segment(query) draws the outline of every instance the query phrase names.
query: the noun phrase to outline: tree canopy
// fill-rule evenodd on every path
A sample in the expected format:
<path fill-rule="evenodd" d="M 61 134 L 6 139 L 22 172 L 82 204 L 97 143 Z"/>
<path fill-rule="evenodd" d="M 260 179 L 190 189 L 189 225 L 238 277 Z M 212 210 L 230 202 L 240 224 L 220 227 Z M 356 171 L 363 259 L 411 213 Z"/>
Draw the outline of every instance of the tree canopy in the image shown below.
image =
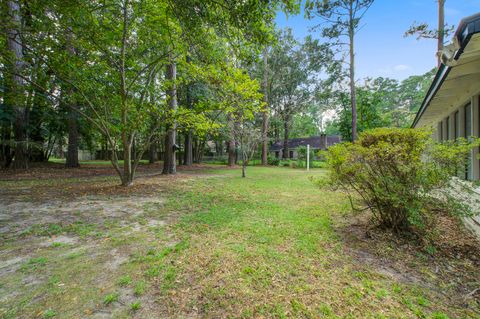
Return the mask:
<path fill-rule="evenodd" d="M 82 1 L 3 0 L 1 17 L 3 26 L 0 68 L 2 86 L 0 112 L 1 138 L 0 161 L 4 167 L 27 168 L 29 162 L 46 161 L 52 156 L 66 158 L 66 167 L 79 167 L 79 150 L 91 152 L 92 157 L 110 160 L 123 185 L 131 185 L 141 159 L 148 158 L 150 163 L 163 159 L 165 174 L 175 173 L 177 165 L 191 165 L 202 160 L 204 154 L 213 154 L 207 144 L 215 144 L 215 156 L 228 155 L 228 164 L 235 165 L 244 154 L 242 145 L 262 145 L 262 163 L 266 163 L 268 148 L 273 142 L 283 142 L 283 157 L 289 157 L 287 139 L 317 135 L 321 133 L 340 134 L 347 140 L 354 139 L 354 132 L 382 126 L 406 127 L 422 100 L 434 72 L 410 77 L 401 82 L 386 78 L 355 79 L 354 61 L 346 59 L 344 53 L 352 53 L 355 31 L 373 1 L 306 1 L 305 10 L 307 17 L 320 19 L 314 33 L 298 40 L 290 29 L 279 29 L 275 24 L 275 15 L 280 11 L 290 14 L 300 13 L 301 2 L 292 0 L 275 1 L 191 0 L 170 1 L 133 0 Z M 249 134 L 249 143 L 245 143 L 243 128 L 248 128 L 249 133 L 260 131 L 261 139 L 257 141 L 258 134 Z"/>

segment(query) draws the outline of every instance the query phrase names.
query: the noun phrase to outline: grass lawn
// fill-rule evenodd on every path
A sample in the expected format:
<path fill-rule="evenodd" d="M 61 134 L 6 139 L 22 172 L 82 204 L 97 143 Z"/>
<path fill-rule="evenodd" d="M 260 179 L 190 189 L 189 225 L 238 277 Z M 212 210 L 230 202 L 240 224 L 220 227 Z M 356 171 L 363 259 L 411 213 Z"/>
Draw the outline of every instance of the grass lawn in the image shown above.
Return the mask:
<path fill-rule="evenodd" d="M 322 178 L 326 172 L 322 169 L 306 171 L 286 168 L 248 167 L 246 179 L 241 179 L 239 170 L 213 167 L 181 172 L 173 178 L 155 175 L 139 178 L 134 186 L 127 191 L 116 186 L 117 180 L 112 176 L 13 181 L 0 181 L 1 212 L 0 228 L 2 239 L 0 246 L 0 317 L 6 318 L 270 318 L 480 318 L 479 300 L 475 296 L 468 298 L 458 292 L 462 284 L 442 281 L 441 271 L 448 268 L 472 270 L 474 287 L 480 283 L 480 273 L 470 261 L 439 259 L 449 265 L 433 264 L 430 258 L 416 251 L 406 263 L 403 257 L 388 261 L 395 246 L 387 244 L 377 248 L 380 252 L 368 252 L 350 242 L 346 225 L 352 218 L 346 196 L 336 192 L 319 190 L 308 177 Z"/>

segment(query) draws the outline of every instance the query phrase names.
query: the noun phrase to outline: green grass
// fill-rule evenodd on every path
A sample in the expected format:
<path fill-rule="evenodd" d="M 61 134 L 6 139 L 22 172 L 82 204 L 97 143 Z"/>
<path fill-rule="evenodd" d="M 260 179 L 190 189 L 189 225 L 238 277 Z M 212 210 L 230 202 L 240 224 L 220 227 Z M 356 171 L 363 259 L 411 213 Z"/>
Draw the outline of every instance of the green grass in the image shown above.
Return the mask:
<path fill-rule="evenodd" d="M 112 293 L 108 294 L 104 297 L 103 302 L 106 305 L 108 305 L 117 301 L 118 301 L 119 296 L 118 293 Z"/>
<path fill-rule="evenodd" d="M 130 308 L 132 311 L 136 311 L 140 309 L 141 305 L 141 302 L 137 301 L 132 303 L 131 302 Z"/>
<path fill-rule="evenodd" d="M 35 271 L 46 266 L 47 262 L 47 258 L 43 257 L 39 257 L 37 258 L 32 258 L 26 263 L 22 265 L 21 269 L 25 271 Z"/>
<path fill-rule="evenodd" d="M 121 279 L 118 280 L 118 284 L 123 287 L 131 285 L 132 281 L 131 277 L 129 275 L 125 275 L 119 278 Z"/>
<path fill-rule="evenodd" d="M 42 316 L 43 319 L 47 319 L 54 318 L 56 316 L 56 312 L 53 310 L 49 309 L 45 311 Z"/>
<path fill-rule="evenodd" d="M 353 259 L 346 251 L 346 244 L 337 231 L 338 221 L 350 217 L 349 201 L 342 193 L 318 189 L 309 178 L 323 178 L 326 172 L 321 169 L 307 171 L 283 167 L 248 167 L 247 178 L 240 178 L 240 170 L 219 169 L 188 179 L 169 180 L 159 176 L 159 196 L 163 204 L 143 204 L 144 213 L 124 219 L 122 225 L 113 221 L 107 229 L 93 220 L 63 224 L 52 223 L 32 227 L 22 239 L 32 241 L 65 233 L 78 235 L 86 245 L 83 250 L 70 244 L 34 249 L 19 270 L 8 277 L 0 277 L 0 291 L 16 291 L 20 293 L 5 304 L 0 304 L 0 317 L 8 318 L 45 316 L 49 310 L 53 316 L 60 318 L 84 317 L 88 313 L 110 311 L 114 317 L 127 318 L 135 313 L 140 317 L 190 317 L 189 310 L 196 309 L 199 317 L 212 318 L 226 317 L 253 318 L 475 318 L 479 311 L 460 307 L 434 289 L 409 284 L 384 275 L 373 266 Z M 116 268 L 107 268 L 114 250 L 128 256 L 128 260 Z M 0 246 L 3 251 L 22 249 L 24 242 L 13 241 Z M 39 284 L 28 287 L 21 282 L 33 274 L 44 280 Z M 166 227 L 147 227 L 151 218 L 170 221 Z M 124 290 L 139 300 L 124 304 L 122 294 Z M 154 300 L 163 307 L 141 306 L 145 300 Z M 133 224 L 144 226 L 143 231 L 132 233 Z M 23 185 L 30 187 L 39 187 L 48 180 Z M 96 236 L 99 230 L 105 231 L 105 236 Z M 6 186 L 19 187 L 7 182 Z"/>
<path fill-rule="evenodd" d="M 140 296 L 144 294 L 146 289 L 146 284 L 144 280 L 140 280 L 140 281 L 136 283 L 134 289 L 134 293 L 136 296 Z"/>
<path fill-rule="evenodd" d="M 322 178 L 326 171 L 316 170 L 309 172 L 280 168 L 253 167 L 248 169 L 246 179 L 241 179 L 237 170 L 224 171 L 226 177 L 197 180 L 192 185 L 173 190 L 163 210 L 181 212 L 182 216 L 174 228 L 175 237 L 184 243 L 179 248 L 146 252 L 144 263 L 148 268 L 144 275 L 147 281 L 162 293 L 173 308 L 181 307 L 181 303 L 196 304 L 207 317 L 222 317 L 224 309 L 229 309 L 229 313 L 240 313 L 244 317 L 257 317 L 356 318 L 348 314 L 363 312 L 365 317 L 428 318 L 433 309 L 446 310 L 441 301 L 434 304 L 425 297 L 418 297 L 418 287 L 395 281 L 379 274 L 367 265 L 359 266 L 342 251 L 343 243 L 334 230 L 334 219 L 343 218 L 349 211 L 348 201 L 342 194 L 318 189 L 308 177 Z M 200 282 L 198 296 L 181 293 L 188 290 L 192 282 Z M 181 297 L 177 303 L 169 298 L 171 294 Z M 411 300 L 411 304 L 406 305 L 404 300 Z M 160 278 L 160 284 L 154 283 Z"/>
<path fill-rule="evenodd" d="M 43 224 L 35 224 L 22 231 L 21 235 L 51 236 L 59 235 L 63 233 L 67 233 L 74 234 L 83 238 L 84 238 L 93 234 L 99 236 L 103 235 L 97 231 L 96 225 L 90 223 L 86 223 L 82 221 L 77 221 L 67 224 L 57 224 L 53 223 Z"/>

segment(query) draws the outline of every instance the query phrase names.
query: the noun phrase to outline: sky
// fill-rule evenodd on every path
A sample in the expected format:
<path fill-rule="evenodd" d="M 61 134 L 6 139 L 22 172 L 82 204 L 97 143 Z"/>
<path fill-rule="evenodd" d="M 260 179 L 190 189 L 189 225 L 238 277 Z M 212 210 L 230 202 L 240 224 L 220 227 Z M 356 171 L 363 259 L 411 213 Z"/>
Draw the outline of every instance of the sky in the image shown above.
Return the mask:
<path fill-rule="evenodd" d="M 433 0 L 376 0 L 364 17 L 361 29 L 356 37 L 356 67 L 357 79 L 369 77 L 387 77 L 402 80 L 412 75 L 422 74 L 432 69 L 436 64 L 436 40 L 428 39 L 417 40 L 415 36 L 406 38 L 402 35 L 414 21 L 427 23 L 436 28 L 437 24 L 437 2 Z M 445 4 L 445 21 L 450 25 L 457 26 L 462 18 L 480 12 L 480 0 L 447 0 Z M 303 12 L 299 15 L 286 17 L 282 12 L 277 15 L 276 22 L 280 28 L 290 27 L 297 38 L 301 39 L 310 34 L 315 37 L 321 31 L 316 31 L 316 34 L 309 31 L 310 27 L 317 24 L 321 20 L 308 20 L 304 17 Z"/>

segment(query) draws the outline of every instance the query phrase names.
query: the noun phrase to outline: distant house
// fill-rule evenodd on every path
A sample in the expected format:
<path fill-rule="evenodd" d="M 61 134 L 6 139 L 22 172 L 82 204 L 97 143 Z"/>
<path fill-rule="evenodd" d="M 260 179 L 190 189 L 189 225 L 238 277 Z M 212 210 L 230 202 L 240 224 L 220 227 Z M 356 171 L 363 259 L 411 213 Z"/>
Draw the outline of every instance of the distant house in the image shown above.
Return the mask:
<path fill-rule="evenodd" d="M 480 136 L 480 13 L 475 15 L 462 19 L 455 34 L 453 43 L 445 47 L 441 54 L 441 64 L 412 125 L 413 128 L 431 127 L 434 131 L 434 138 L 439 141 L 454 140 L 460 137 Z M 480 170 L 479 149 L 477 148 L 472 151 L 468 164 L 461 177 L 467 180 L 480 180 Z M 480 235 L 480 215 L 467 220 L 468 224 Z M 480 188 L 478 193 L 480 197 Z"/>
<path fill-rule="evenodd" d="M 285 157 L 292 159 L 296 159 L 298 156 L 298 147 L 310 145 L 310 148 L 315 151 L 328 149 L 329 147 L 333 145 L 341 142 L 341 137 L 336 135 L 329 135 L 321 134 L 323 135 L 301 138 L 294 138 L 288 140 L 288 155 Z M 269 152 L 277 158 L 283 158 L 284 145 L 284 141 L 280 141 L 275 143 L 270 147 Z"/>

